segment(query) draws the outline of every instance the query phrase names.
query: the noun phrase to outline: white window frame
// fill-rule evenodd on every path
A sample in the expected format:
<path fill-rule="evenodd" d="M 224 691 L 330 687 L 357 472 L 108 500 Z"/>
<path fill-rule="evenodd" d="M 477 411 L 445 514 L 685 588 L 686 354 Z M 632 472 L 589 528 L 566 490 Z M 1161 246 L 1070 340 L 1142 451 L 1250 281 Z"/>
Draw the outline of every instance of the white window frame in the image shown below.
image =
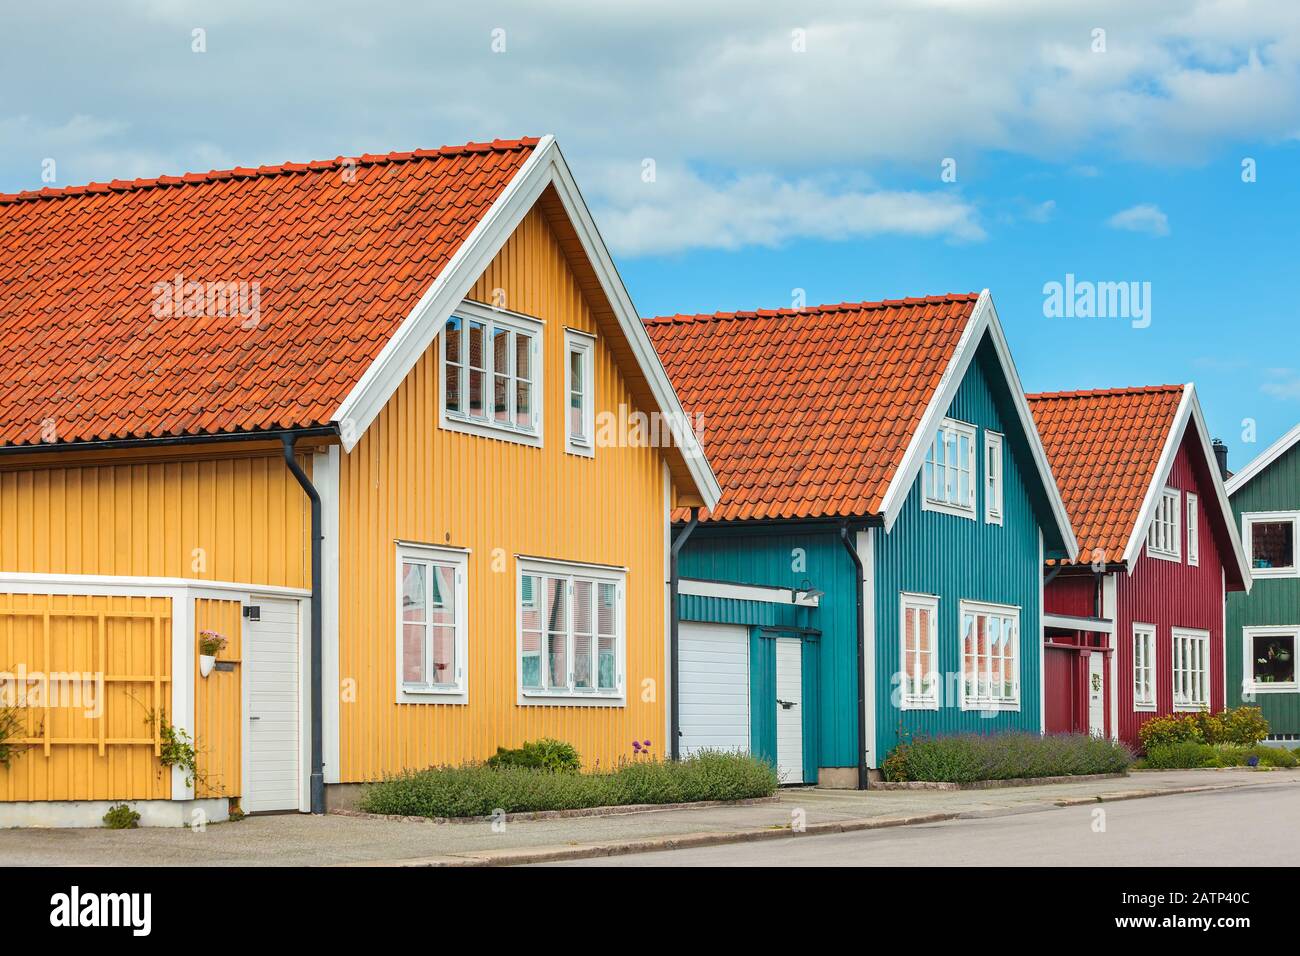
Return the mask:
<path fill-rule="evenodd" d="M 902 710 L 939 710 L 939 700 L 940 672 L 938 666 L 938 628 L 939 596 L 900 591 L 899 628 L 899 684 L 900 688 L 899 705 Z M 907 642 L 906 615 L 909 609 L 929 612 L 929 641 L 931 664 L 929 693 L 923 693 L 917 688 L 909 688 L 905 685 L 907 670 L 905 659 L 908 653 Z M 918 679 L 925 676 L 916 671 Z"/>
<path fill-rule="evenodd" d="M 437 704 L 468 704 L 468 654 L 468 550 L 406 541 L 396 541 L 395 582 L 395 601 L 396 699 L 398 703 Z M 409 563 L 426 565 L 426 580 L 431 588 L 431 569 L 437 565 L 451 567 L 455 569 L 455 630 L 456 679 L 453 684 L 441 685 L 409 683 L 404 680 L 403 656 L 404 648 L 403 617 L 400 609 L 403 596 L 403 565 Z"/>
<path fill-rule="evenodd" d="M 1251 626 L 1242 628 L 1243 642 L 1243 664 L 1242 681 L 1243 695 L 1251 695 L 1278 693 L 1294 693 L 1300 690 L 1300 681 L 1265 683 L 1257 683 L 1254 679 L 1254 655 L 1253 648 L 1254 640 L 1259 637 L 1291 637 L 1293 641 L 1293 677 L 1300 678 L 1300 669 L 1296 668 L 1295 654 L 1300 651 L 1300 624 L 1275 626 Z"/>
<path fill-rule="evenodd" d="M 535 705 L 625 707 L 626 701 L 627 569 L 603 565 L 557 561 L 551 559 L 516 555 L 515 594 L 516 651 L 515 662 L 517 689 L 517 703 L 524 706 Z M 538 575 L 566 578 L 566 623 L 568 631 L 566 656 L 570 686 L 563 689 L 527 688 L 523 685 L 523 597 L 522 580 L 525 575 Z M 616 631 L 616 665 L 615 688 L 612 692 L 593 689 L 571 689 L 573 673 L 573 583 L 575 578 L 614 584 L 617 604 L 615 615 Z M 539 647 L 541 674 L 545 682 L 547 671 L 544 644 Z"/>
<path fill-rule="evenodd" d="M 1300 577 L 1300 511 L 1273 511 L 1271 512 L 1247 512 L 1242 514 L 1242 541 L 1247 554 L 1247 561 L 1252 579 L 1271 578 L 1293 578 Z M 1257 523 L 1291 522 L 1293 541 L 1292 567 L 1274 568 L 1254 568 L 1252 524 Z"/>
<path fill-rule="evenodd" d="M 446 397 L 447 349 L 448 331 L 445 327 L 439 336 L 438 393 L 440 427 L 446 430 L 507 441 L 535 447 L 543 447 L 544 419 L 544 331 L 545 323 L 539 319 L 502 309 L 498 309 L 465 300 L 451 315 L 462 322 L 460 405 L 466 409 L 469 392 L 469 346 L 468 325 L 471 321 L 485 326 L 484 355 L 484 401 L 489 413 L 486 419 L 471 418 L 466 411 L 448 411 Z M 514 424 L 516 395 L 513 383 L 510 392 L 510 424 L 497 423 L 494 419 L 495 374 L 492 341 L 497 328 L 531 336 L 531 388 L 533 403 L 532 428 L 524 428 Z M 518 381 L 513 372 L 514 357 L 511 353 L 511 383 Z"/>
<path fill-rule="evenodd" d="M 1176 627 L 1172 628 L 1171 655 L 1172 697 L 1174 712 L 1192 712 L 1209 711 L 1213 694 L 1210 685 L 1211 663 L 1210 633 L 1206 630 Z M 1180 702 L 1180 685 L 1203 694 L 1203 699 L 1189 700 L 1184 692 Z"/>
<path fill-rule="evenodd" d="M 1194 566 L 1199 566 L 1199 523 L 1198 496 L 1194 493 L 1186 491 L 1186 533 L 1187 565 Z"/>
<path fill-rule="evenodd" d="M 963 600 L 959 604 L 958 631 L 958 648 L 959 660 L 958 681 L 960 709 L 964 711 L 1003 712 L 1019 712 L 1021 708 L 1022 693 L 1021 684 L 1022 650 L 1020 623 L 1022 609 L 1018 606 Z M 1014 647 L 1013 666 L 1013 698 L 969 697 L 966 691 L 965 619 L 968 614 L 976 616 L 998 617 L 1012 622 Z"/>
<path fill-rule="evenodd" d="M 946 417 L 941 423 L 927 453 L 920 472 L 922 510 L 949 514 L 976 520 L 977 483 L 981 480 L 977 468 L 976 442 L 978 429 L 975 425 Z M 942 499 L 931 496 L 931 486 L 935 484 L 939 469 L 936 463 L 936 450 L 941 443 L 947 446 L 947 437 L 950 433 L 967 439 L 967 459 L 964 470 L 959 462 L 951 467 L 947 462 L 946 453 L 943 469 L 947 486 L 946 476 L 951 471 L 956 473 L 958 484 L 961 471 L 965 470 L 969 476 L 967 501 L 964 505 L 948 501 L 946 495 Z"/>
<path fill-rule="evenodd" d="M 565 329 L 564 394 L 564 412 L 566 451 L 571 454 L 595 458 L 594 418 L 595 383 L 594 368 L 595 337 L 587 333 L 572 329 Z M 585 435 L 575 436 L 571 429 L 572 369 L 572 356 L 575 352 L 581 355 L 585 385 L 583 410 L 583 424 Z"/>
<path fill-rule="evenodd" d="M 1180 563 L 1182 559 L 1181 539 L 1182 535 L 1182 493 L 1180 489 L 1166 486 L 1162 491 L 1147 531 L 1146 551 L 1150 557 Z"/>
<path fill-rule="evenodd" d="M 1133 708 L 1135 712 L 1155 712 L 1157 708 L 1158 689 L 1157 678 L 1157 660 L 1158 656 L 1157 627 L 1152 624 L 1133 622 L 1132 627 L 1132 680 Z M 1139 698 L 1140 677 L 1144 671 L 1150 690 L 1150 699 Z"/>
<path fill-rule="evenodd" d="M 984 505 L 984 517 L 985 523 L 1001 526 L 1003 522 L 1005 491 L 1003 435 L 986 429 L 984 443 L 984 470 L 983 475 Z"/>

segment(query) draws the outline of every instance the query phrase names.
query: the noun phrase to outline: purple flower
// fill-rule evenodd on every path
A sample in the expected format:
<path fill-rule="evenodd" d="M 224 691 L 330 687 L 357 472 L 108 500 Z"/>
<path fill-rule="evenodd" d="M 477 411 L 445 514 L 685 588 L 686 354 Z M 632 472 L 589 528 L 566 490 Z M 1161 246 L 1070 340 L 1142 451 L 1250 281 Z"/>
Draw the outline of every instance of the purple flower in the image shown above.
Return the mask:
<path fill-rule="evenodd" d="M 645 740 L 643 745 L 647 748 L 651 747 L 651 741 L 649 740 Z"/>
<path fill-rule="evenodd" d="M 1251 755 L 1247 760 L 1247 765 L 1253 768 L 1257 766 L 1259 762 L 1258 756 Z"/>

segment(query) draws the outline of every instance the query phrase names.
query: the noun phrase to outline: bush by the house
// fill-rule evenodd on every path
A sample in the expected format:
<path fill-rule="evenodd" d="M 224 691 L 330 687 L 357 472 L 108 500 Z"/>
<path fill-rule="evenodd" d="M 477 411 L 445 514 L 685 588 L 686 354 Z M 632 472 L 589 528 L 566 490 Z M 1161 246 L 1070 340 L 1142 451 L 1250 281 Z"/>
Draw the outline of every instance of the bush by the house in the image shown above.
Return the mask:
<path fill-rule="evenodd" d="M 571 744 L 551 738 L 542 738 L 535 741 L 525 742 L 520 748 L 510 749 L 499 747 L 496 753 L 487 760 L 487 766 L 497 769 L 511 767 L 545 770 L 551 772 L 570 772 L 575 773 L 581 771 L 581 759 L 579 753 Z"/>
<path fill-rule="evenodd" d="M 1206 712 L 1171 715 L 1151 718 L 1139 728 L 1138 735 L 1143 749 L 1149 754 L 1153 749 L 1178 743 L 1189 742 L 1213 745 L 1226 744 L 1251 747 L 1269 735 L 1269 724 L 1258 707 L 1244 706 L 1214 714 Z"/>
<path fill-rule="evenodd" d="M 966 734 L 918 739 L 900 745 L 886 758 L 882 770 L 887 780 L 968 783 L 978 781 L 1124 772 L 1132 762 L 1133 754 L 1125 745 L 1082 734 L 1040 736 L 1026 733 L 1004 733 L 988 735 Z"/>
<path fill-rule="evenodd" d="M 1148 747 L 1145 765 L 1148 769 L 1192 769 L 1218 765 L 1216 749 L 1211 745 L 1190 738 L 1167 743 L 1158 744 Z"/>
<path fill-rule="evenodd" d="M 592 773 L 558 773 L 533 767 L 472 765 L 407 772 L 368 787 L 359 805 L 367 812 L 432 817 L 487 816 L 499 809 L 511 813 L 611 806 L 745 799 L 773 795 L 779 782 L 776 771 L 769 763 L 745 754 L 702 751 L 680 761 L 638 760 L 625 763 L 615 770 Z"/>
<path fill-rule="evenodd" d="M 1256 744 L 1249 746 L 1231 743 L 1210 744 L 1197 741 L 1181 741 L 1175 743 L 1158 745 L 1149 749 L 1145 763 L 1146 769 L 1191 769 L 1254 766 L 1266 768 L 1294 768 L 1300 764 L 1295 755 L 1288 750 Z"/>
<path fill-rule="evenodd" d="M 126 804 L 118 804 L 111 807 L 102 818 L 105 826 L 110 829 L 133 829 L 138 827 L 141 815 Z"/>

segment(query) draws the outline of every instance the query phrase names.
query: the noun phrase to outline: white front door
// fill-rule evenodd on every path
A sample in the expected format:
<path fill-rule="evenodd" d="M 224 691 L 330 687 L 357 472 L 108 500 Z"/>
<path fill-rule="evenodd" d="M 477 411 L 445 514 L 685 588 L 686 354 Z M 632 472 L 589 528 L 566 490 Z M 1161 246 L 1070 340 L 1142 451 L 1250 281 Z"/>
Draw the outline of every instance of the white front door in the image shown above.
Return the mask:
<path fill-rule="evenodd" d="M 804 783 L 803 762 L 802 644 L 802 640 L 793 638 L 777 638 L 775 651 L 776 665 L 776 732 L 777 768 L 783 784 Z"/>
<path fill-rule="evenodd" d="M 300 630 L 298 601 L 253 596 L 248 603 L 257 606 L 260 620 L 245 620 L 243 636 L 244 677 L 248 684 L 245 709 L 246 747 L 245 773 L 241 808 L 247 812 L 300 809 Z"/>
<path fill-rule="evenodd" d="M 682 621 L 679 634 L 680 754 L 686 757 L 702 748 L 750 752 L 749 628 L 742 626 Z"/>
<path fill-rule="evenodd" d="M 1088 658 L 1089 729 L 1092 736 L 1105 737 L 1104 655 L 1100 653 L 1091 653 Z"/>

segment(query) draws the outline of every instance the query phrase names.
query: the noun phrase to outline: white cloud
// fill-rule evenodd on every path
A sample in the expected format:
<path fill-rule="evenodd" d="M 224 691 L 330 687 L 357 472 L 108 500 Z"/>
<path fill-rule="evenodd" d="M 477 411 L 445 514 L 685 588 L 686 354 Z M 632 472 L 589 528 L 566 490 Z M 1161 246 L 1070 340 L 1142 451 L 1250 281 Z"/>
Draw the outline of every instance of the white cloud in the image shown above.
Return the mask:
<path fill-rule="evenodd" d="M 1284 400 L 1300 400 L 1300 376 L 1290 369 L 1269 369 L 1268 374 L 1273 376 L 1273 380 L 1264 383 L 1259 387 L 1262 392 L 1272 397 Z"/>
<path fill-rule="evenodd" d="M 1117 229 L 1148 234 L 1152 236 L 1166 236 L 1170 232 L 1167 215 L 1155 204 L 1139 204 L 1113 214 L 1107 221 L 1108 226 Z"/>

